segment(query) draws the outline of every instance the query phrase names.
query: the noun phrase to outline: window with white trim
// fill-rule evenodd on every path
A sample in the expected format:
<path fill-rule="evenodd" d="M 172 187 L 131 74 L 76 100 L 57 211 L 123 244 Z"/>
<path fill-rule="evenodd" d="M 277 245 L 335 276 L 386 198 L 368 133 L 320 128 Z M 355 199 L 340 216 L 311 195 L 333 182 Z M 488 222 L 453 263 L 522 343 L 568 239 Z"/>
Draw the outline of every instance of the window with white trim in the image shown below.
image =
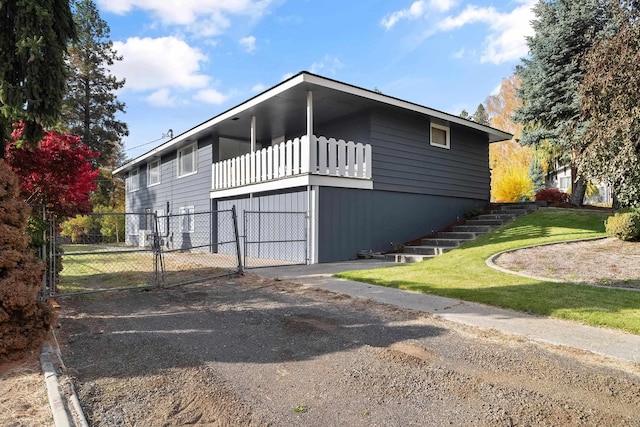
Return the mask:
<path fill-rule="evenodd" d="M 195 143 L 178 150 L 177 158 L 178 170 L 178 177 L 189 175 L 197 172 L 197 144 Z"/>
<path fill-rule="evenodd" d="M 430 130 L 430 145 L 442 148 L 449 149 L 450 147 L 450 128 L 446 126 L 440 125 L 435 123 L 431 123 Z"/>
<path fill-rule="evenodd" d="M 133 192 L 138 190 L 139 188 L 139 169 L 137 168 L 130 171 L 129 172 L 126 179 L 126 187 L 128 192 Z"/>
<path fill-rule="evenodd" d="M 180 231 L 183 233 L 193 233 L 195 230 L 195 211 L 194 206 L 179 207 L 179 212 L 181 216 L 180 225 Z"/>
<path fill-rule="evenodd" d="M 160 169 L 161 163 L 159 158 L 155 160 L 151 161 L 147 165 L 147 186 L 151 186 L 155 185 L 160 184 L 161 180 L 161 174 Z"/>
<path fill-rule="evenodd" d="M 571 186 L 571 178 L 570 176 L 566 176 L 564 177 L 559 177 L 559 187 L 562 191 L 567 192 L 570 190 Z"/>

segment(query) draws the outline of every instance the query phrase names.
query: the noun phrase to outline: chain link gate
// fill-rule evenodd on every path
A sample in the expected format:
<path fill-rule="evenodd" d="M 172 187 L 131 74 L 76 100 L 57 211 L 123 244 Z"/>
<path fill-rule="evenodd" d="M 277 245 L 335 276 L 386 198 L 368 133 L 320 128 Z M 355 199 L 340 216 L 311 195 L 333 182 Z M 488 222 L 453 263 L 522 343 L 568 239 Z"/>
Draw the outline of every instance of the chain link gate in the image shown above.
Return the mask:
<path fill-rule="evenodd" d="M 242 271 L 235 207 L 228 211 L 186 212 L 176 215 L 160 216 L 152 212 L 136 213 L 95 213 L 77 216 L 59 224 L 51 221 L 48 251 L 46 262 L 47 268 L 43 281 L 43 295 L 52 296 L 179 285 L 208 279 Z"/>
<path fill-rule="evenodd" d="M 308 212 L 256 211 L 244 211 L 243 218 L 244 243 L 243 250 L 244 267 L 249 268 L 266 267 L 270 266 L 308 264 L 308 247 L 307 232 Z"/>

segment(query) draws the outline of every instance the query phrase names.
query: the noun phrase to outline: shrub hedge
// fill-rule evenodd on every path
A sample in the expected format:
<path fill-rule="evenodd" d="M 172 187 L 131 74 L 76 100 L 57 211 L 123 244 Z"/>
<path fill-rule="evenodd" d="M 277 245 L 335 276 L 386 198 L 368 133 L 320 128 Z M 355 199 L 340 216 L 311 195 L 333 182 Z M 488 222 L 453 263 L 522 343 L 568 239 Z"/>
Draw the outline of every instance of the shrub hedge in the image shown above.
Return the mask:
<path fill-rule="evenodd" d="M 625 241 L 632 241 L 640 239 L 640 210 L 636 210 L 616 213 L 605 221 L 605 227 L 607 235 L 618 238 Z"/>

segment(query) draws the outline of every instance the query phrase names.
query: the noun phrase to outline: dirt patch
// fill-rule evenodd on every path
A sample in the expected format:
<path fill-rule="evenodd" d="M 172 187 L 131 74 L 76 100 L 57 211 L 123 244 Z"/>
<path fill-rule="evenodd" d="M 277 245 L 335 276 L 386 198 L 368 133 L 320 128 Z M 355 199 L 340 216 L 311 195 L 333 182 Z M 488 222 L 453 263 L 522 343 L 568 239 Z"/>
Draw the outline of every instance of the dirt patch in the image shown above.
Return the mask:
<path fill-rule="evenodd" d="M 453 324 L 408 310 L 284 282 L 265 280 L 251 275 L 166 290 L 79 297 L 62 300 L 59 335 L 69 377 L 74 383 L 91 426 L 261 425 L 294 426 L 352 425 L 357 426 L 394 425 L 640 425 L 636 413 L 640 400 L 639 366 L 600 360 L 589 354 L 569 352 L 505 335 Z"/>
<path fill-rule="evenodd" d="M 597 240 L 563 243 L 520 249 L 502 254 L 495 258 L 494 262 L 499 266 L 520 273 L 571 282 L 597 285 L 640 289 L 640 242 L 626 242 L 613 238 L 606 238 Z"/>
<path fill-rule="evenodd" d="M 37 354 L 31 354 L 19 362 L 7 363 L 0 365 L 0 409 L 0 425 L 13 427 L 42 426 L 53 426 L 53 419 L 49 405 L 46 389 Z"/>

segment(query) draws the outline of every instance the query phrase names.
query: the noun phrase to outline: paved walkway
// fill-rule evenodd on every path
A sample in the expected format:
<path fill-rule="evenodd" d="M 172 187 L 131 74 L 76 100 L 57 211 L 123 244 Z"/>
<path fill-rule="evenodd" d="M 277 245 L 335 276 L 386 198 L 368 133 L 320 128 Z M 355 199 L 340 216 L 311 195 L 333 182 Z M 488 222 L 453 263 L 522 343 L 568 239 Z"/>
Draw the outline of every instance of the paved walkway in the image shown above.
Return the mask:
<path fill-rule="evenodd" d="M 534 341 L 585 350 L 602 355 L 636 363 L 640 362 L 640 336 L 614 330 L 583 325 L 578 323 L 540 316 L 536 316 L 465 301 L 389 288 L 358 282 L 343 280 L 331 276 L 336 273 L 349 270 L 374 268 L 398 264 L 374 260 L 360 260 L 344 262 L 299 266 L 287 266 L 253 269 L 249 272 L 265 277 L 282 279 L 356 297 L 365 298 L 384 303 L 433 314 L 447 320 L 477 327 L 491 329 L 523 336 Z"/>

